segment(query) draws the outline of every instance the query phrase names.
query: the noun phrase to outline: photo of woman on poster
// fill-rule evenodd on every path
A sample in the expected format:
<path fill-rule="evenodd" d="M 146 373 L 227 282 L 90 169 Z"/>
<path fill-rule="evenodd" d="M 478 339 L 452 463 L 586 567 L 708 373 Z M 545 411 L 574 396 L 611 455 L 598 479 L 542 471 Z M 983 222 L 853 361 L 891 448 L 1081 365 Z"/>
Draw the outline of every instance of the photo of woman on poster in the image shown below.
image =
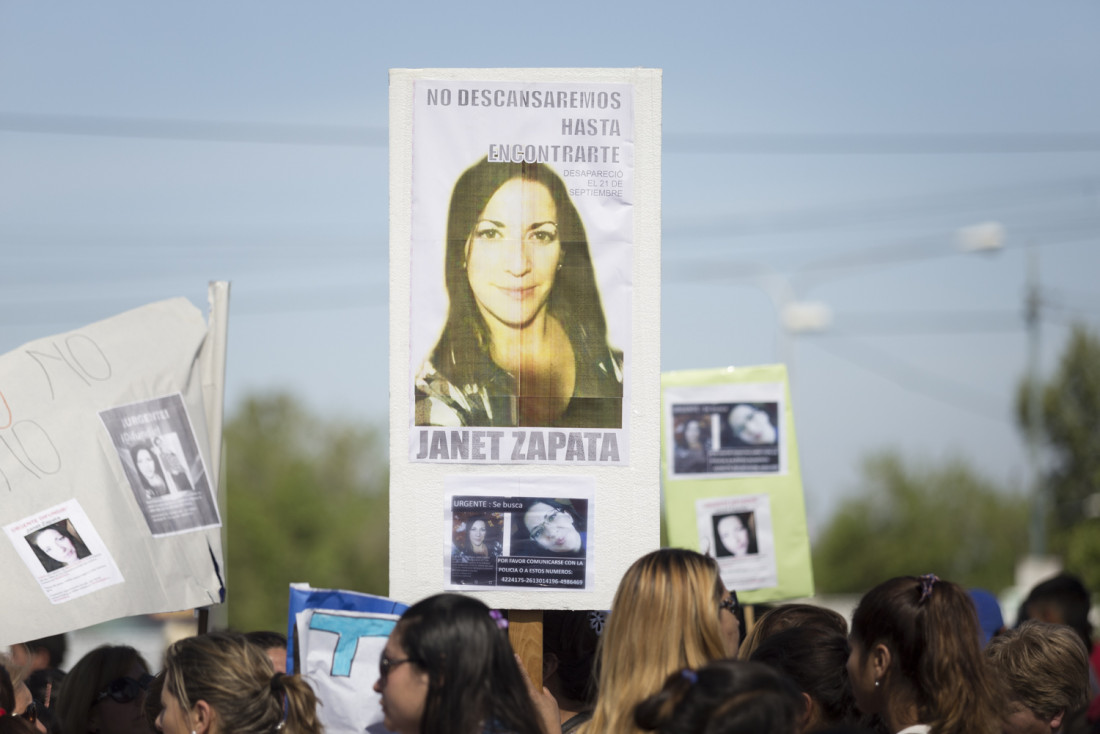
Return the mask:
<path fill-rule="evenodd" d="M 754 512 L 743 512 L 723 515 L 715 515 L 712 519 L 715 537 L 718 541 L 715 548 L 717 557 L 741 557 L 758 554 Z"/>
<path fill-rule="evenodd" d="M 775 444 L 777 439 L 777 431 L 772 419 L 767 412 L 766 407 L 749 404 L 741 404 L 735 406 L 728 415 L 728 422 L 735 438 L 734 445 L 747 445 L 751 446 Z"/>
<path fill-rule="evenodd" d="M 40 529 L 25 537 L 46 572 L 50 573 L 89 556 L 90 551 L 66 519 Z"/>
<path fill-rule="evenodd" d="M 545 498 L 530 498 L 524 500 L 524 510 L 513 514 L 513 538 L 511 554 L 518 556 L 566 557 L 584 557 L 586 550 L 585 512 L 587 503 L 583 500 L 568 502 Z"/>
<path fill-rule="evenodd" d="M 455 528 L 452 553 L 452 559 L 461 563 L 469 562 L 478 559 L 492 560 L 502 555 L 503 551 L 501 541 L 494 537 L 499 534 L 499 527 L 503 521 L 497 516 L 494 523 L 487 515 L 474 515 L 465 519 Z M 491 531 L 490 527 L 495 525 L 495 529 Z"/>
<path fill-rule="evenodd" d="M 137 470 L 139 481 L 148 498 L 158 497 L 168 494 L 169 490 L 162 467 L 150 445 L 143 443 L 132 447 L 130 451 L 133 462 Z"/>
<path fill-rule="evenodd" d="M 623 354 L 608 343 L 607 326 L 583 223 L 560 177 L 541 163 L 496 163 L 483 159 L 462 174 L 452 192 L 448 216 L 444 268 L 449 307 L 440 338 L 415 375 L 415 426 L 530 426 L 598 428 L 622 428 Z"/>
<path fill-rule="evenodd" d="M 698 473 L 707 471 L 707 452 L 709 448 L 709 431 L 704 429 L 705 424 L 702 415 L 689 415 L 686 420 L 678 420 L 674 430 L 675 445 L 674 450 L 674 472 L 679 473 Z"/>

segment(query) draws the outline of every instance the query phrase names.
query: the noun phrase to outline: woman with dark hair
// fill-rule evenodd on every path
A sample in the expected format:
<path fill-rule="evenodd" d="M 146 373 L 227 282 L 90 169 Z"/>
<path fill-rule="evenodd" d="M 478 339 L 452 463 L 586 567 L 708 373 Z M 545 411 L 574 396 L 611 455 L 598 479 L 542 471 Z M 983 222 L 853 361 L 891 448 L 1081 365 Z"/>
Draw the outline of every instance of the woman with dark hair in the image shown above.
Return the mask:
<path fill-rule="evenodd" d="M 63 734 L 88 734 L 93 731 L 102 734 L 154 734 L 144 715 L 145 695 L 152 678 L 149 674 L 149 666 L 137 650 L 128 646 L 101 646 L 91 651 L 81 658 L 65 677 L 58 693 L 55 723 Z"/>
<path fill-rule="evenodd" d="M 799 718 L 801 732 L 811 732 L 826 728 L 857 724 L 858 718 L 846 666 L 850 651 L 847 636 L 842 632 L 822 626 L 809 626 L 790 628 L 769 636 L 761 642 L 750 659 L 768 665 L 792 680 L 802 693 L 804 709 Z"/>
<path fill-rule="evenodd" d="M 785 676 L 760 663 L 721 659 L 696 670 L 685 669 L 671 674 L 660 691 L 639 704 L 635 711 L 635 720 L 640 729 L 669 734 L 798 734 L 802 700 L 798 691 Z"/>
<path fill-rule="evenodd" d="M 741 644 L 739 658 L 750 659 L 758 646 L 770 636 L 794 627 L 814 627 L 835 632 L 846 638 L 848 634 L 848 624 L 845 618 L 837 612 L 821 606 L 799 603 L 787 603 L 771 608 L 761 614 Z"/>
<path fill-rule="evenodd" d="M 373 688 L 381 697 L 385 728 L 398 734 L 543 734 L 539 717 L 505 632 L 483 602 L 456 594 L 442 594 L 427 598 L 407 609 L 390 635 L 379 662 L 379 677 Z"/>
<path fill-rule="evenodd" d="M 475 515 L 467 520 L 465 524 L 465 539 L 456 539 L 452 555 L 454 559 L 460 562 L 466 562 L 479 558 L 491 561 L 503 554 L 502 544 L 499 540 L 489 539 L 490 519 L 484 515 Z"/>
<path fill-rule="evenodd" d="M 90 555 L 89 548 L 69 529 L 69 520 L 63 520 L 36 531 L 27 536 L 27 540 L 38 559 L 48 573 L 67 566 Z"/>
<path fill-rule="evenodd" d="M 585 553 L 586 536 L 584 522 L 572 505 L 564 504 L 552 499 L 542 498 L 524 499 L 522 513 L 518 513 L 523 522 L 514 522 L 514 540 L 512 554 L 526 556 L 570 556 L 583 557 Z"/>
<path fill-rule="evenodd" d="M 168 734 L 322 734 L 323 728 L 316 714 L 317 698 L 308 683 L 298 675 L 287 675 L 276 672 L 265 651 L 240 633 L 220 631 L 179 640 L 168 648 L 165 659 L 165 671 L 161 697 L 162 706 L 157 721 L 159 731 Z"/>
<path fill-rule="evenodd" d="M 138 473 L 139 480 L 148 498 L 158 497 L 169 493 L 169 489 L 163 471 L 155 454 L 150 447 L 143 444 L 139 444 L 131 448 L 131 456 Z"/>
<path fill-rule="evenodd" d="M 755 528 L 754 512 L 743 512 L 711 517 L 715 535 L 718 541 L 715 554 L 719 557 L 742 557 L 750 555 L 754 555 L 758 552 Z"/>
<path fill-rule="evenodd" d="M 623 354 L 609 346 L 606 325 L 584 227 L 561 179 L 551 168 L 539 163 L 493 163 L 484 158 L 461 175 L 451 195 L 444 267 L 450 309 L 441 336 L 415 378 L 415 425 L 468 426 L 550 426 L 620 428 L 622 424 Z"/>
<path fill-rule="evenodd" d="M 973 604 L 965 590 L 930 573 L 920 577 L 897 577 L 875 587 L 862 598 L 853 615 L 851 629 L 851 651 L 847 667 L 857 705 L 864 714 L 879 716 L 889 732 L 903 734 L 997 734 L 1001 733 L 1000 704 L 1004 697 L 999 681 L 990 671 L 981 650 L 981 635 Z"/>

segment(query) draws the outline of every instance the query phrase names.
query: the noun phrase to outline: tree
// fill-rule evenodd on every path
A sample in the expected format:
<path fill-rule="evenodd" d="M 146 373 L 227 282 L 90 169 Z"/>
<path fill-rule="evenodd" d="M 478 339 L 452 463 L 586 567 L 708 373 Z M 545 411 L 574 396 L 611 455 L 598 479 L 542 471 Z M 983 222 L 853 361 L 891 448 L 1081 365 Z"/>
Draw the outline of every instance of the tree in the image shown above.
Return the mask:
<path fill-rule="evenodd" d="M 238 629 L 285 629 L 289 582 L 308 582 L 314 586 L 343 588 L 385 594 L 388 589 L 388 464 L 385 439 L 374 429 L 336 421 L 324 422 L 310 414 L 289 395 L 252 396 L 244 401 L 224 427 L 226 480 L 228 495 L 227 530 L 227 596 L 230 625 Z"/>
<path fill-rule="evenodd" d="M 1040 384 L 1039 434 L 1046 455 L 1040 478 L 1042 490 L 1046 492 L 1053 512 L 1050 519 L 1057 531 L 1066 531 L 1080 521 L 1089 496 L 1100 491 L 1100 340 L 1080 324 L 1073 331 L 1057 372 L 1048 382 Z M 1029 429 L 1029 396 L 1032 383 L 1024 379 L 1019 389 L 1017 399 L 1017 418 L 1025 437 Z"/>
<path fill-rule="evenodd" d="M 939 466 L 907 467 L 899 456 L 890 452 L 874 455 L 865 461 L 862 492 L 843 503 L 813 549 L 815 577 L 820 592 L 861 593 L 884 580 L 901 575 L 917 575 L 931 572 L 965 586 L 977 586 L 997 590 L 1012 584 L 1016 559 L 1027 550 L 1027 500 L 1007 494 L 958 459 Z"/>
<path fill-rule="evenodd" d="M 1100 519 L 1096 518 L 1095 498 L 1100 490 L 1100 339 L 1083 325 L 1075 325 L 1057 371 L 1047 382 L 1039 384 L 1040 399 L 1038 429 L 1044 460 L 1040 470 L 1039 489 L 1043 492 L 1051 511 L 1046 523 L 1051 529 L 1051 549 L 1063 555 L 1066 570 L 1080 576 L 1090 589 L 1100 589 Z M 1020 386 L 1017 398 L 1017 418 L 1022 431 L 1027 434 L 1031 415 L 1029 398 L 1033 383 L 1025 379 Z"/>

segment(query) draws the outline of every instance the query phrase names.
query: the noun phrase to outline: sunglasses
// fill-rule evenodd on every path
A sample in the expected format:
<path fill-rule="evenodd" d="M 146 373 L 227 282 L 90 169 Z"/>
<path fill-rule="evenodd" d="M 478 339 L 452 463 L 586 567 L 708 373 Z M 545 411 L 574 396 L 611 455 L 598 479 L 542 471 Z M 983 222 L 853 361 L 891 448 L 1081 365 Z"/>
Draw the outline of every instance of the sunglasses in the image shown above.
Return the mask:
<path fill-rule="evenodd" d="M 729 596 L 722 598 L 719 603 L 720 609 L 724 609 L 736 616 L 739 608 L 739 603 L 735 593 L 731 592 Z"/>
<path fill-rule="evenodd" d="M 30 723 L 35 724 L 38 719 L 38 707 L 36 701 L 32 700 L 20 714 L 16 714 Z"/>
<path fill-rule="evenodd" d="M 146 674 L 141 675 L 139 679 L 124 677 L 113 680 L 108 684 L 107 688 L 97 694 L 96 703 L 109 697 L 116 702 L 122 704 L 129 703 L 143 696 L 154 679 L 152 675 Z"/>
<path fill-rule="evenodd" d="M 379 669 L 380 679 L 384 682 L 387 678 L 390 671 L 394 668 L 404 663 L 411 662 L 410 658 L 391 660 L 384 656 L 381 656 L 379 662 Z"/>

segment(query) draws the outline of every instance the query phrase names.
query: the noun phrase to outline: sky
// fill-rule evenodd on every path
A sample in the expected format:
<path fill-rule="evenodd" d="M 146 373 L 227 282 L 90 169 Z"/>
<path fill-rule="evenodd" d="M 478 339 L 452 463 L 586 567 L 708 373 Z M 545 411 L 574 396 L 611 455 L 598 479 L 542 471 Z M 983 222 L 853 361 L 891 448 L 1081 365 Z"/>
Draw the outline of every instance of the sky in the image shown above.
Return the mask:
<path fill-rule="evenodd" d="M 388 418 L 388 269 L 388 69 L 443 67 L 646 67 L 663 69 L 662 370 L 788 362 L 810 528 L 818 533 L 843 498 L 859 491 L 861 461 L 876 451 L 895 450 L 914 463 L 962 458 L 1010 491 L 1025 490 L 1027 452 L 1012 415 L 1016 387 L 1027 368 L 1029 337 L 1023 314 L 1031 269 L 1041 297 L 1040 370 L 1052 375 L 1074 320 L 1100 329 L 1100 4 L 1084 0 L 1047 4 L 1006 0 L 908 3 L 832 2 L 527 3 L 205 2 L 0 2 L 0 352 L 155 301 L 183 295 L 205 309 L 207 281 L 232 281 L 226 402 L 229 413 L 249 394 L 289 390 L 321 415 L 384 425 Z M 791 301 L 819 303 L 832 315 L 826 331 L 786 336 L 779 325 L 780 307 Z M 961 228 L 996 222 L 1000 251 L 968 253 L 958 246 Z"/>

